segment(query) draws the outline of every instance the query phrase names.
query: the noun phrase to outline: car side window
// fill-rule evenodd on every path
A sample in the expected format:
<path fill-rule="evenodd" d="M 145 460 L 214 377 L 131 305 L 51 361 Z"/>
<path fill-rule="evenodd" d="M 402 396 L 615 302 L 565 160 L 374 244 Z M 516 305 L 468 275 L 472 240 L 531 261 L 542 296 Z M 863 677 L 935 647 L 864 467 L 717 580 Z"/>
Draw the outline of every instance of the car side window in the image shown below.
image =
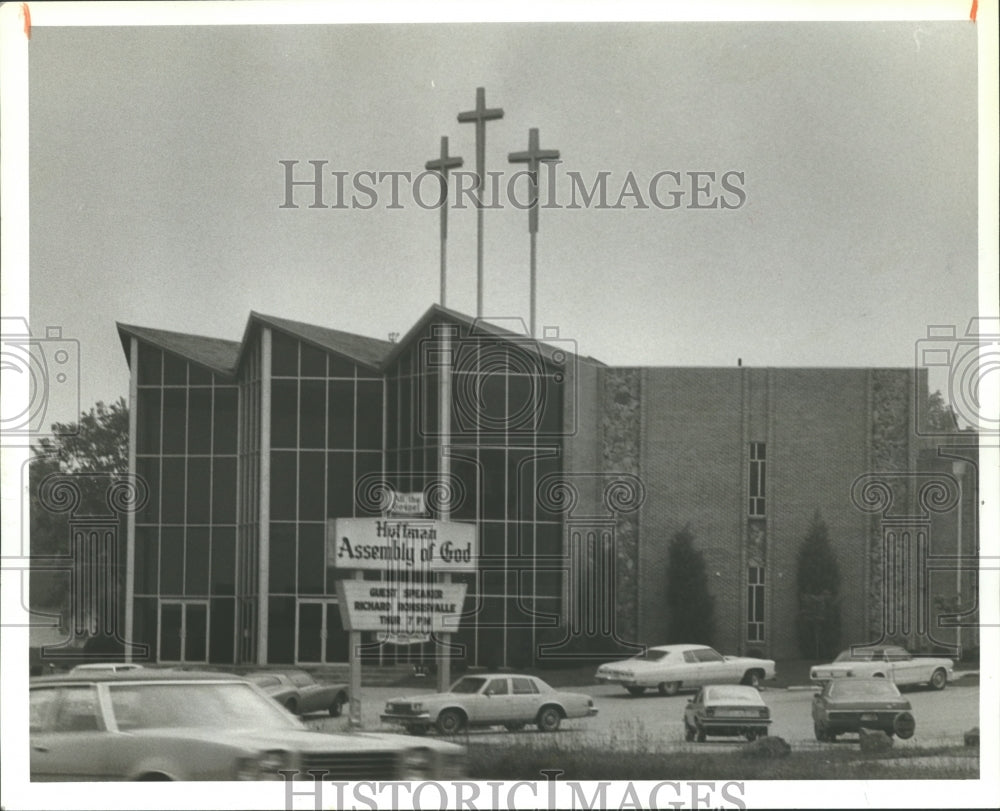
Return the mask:
<path fill-rule="evenodd" d="M 45 689 L 34 689 L 30 691 L 30 733 L 38 733 L 51 731 L 56 703 L 57 691 L 54 687 Z"/>
<path fill-rule="evenodd" d="M 508 690 L 507 679 L 492 679 L 485 692 L 489 695 L 508 695 Z"/>
<path fill-rule="evenodd" d="M 312 683 L 312 679 L 310 675 L 304 672 L 302 673 L 292 673 L 289 680 L 296 686 L 305 686 Z"/>
<path fill-rule="evenodd" d="M 96 731 L 102 728 L 99 718 L 99 707 L 97 699 L 96 689 L 92 686 L 75 686 L 62 689 L 57 713 L 53 727 L 53 731 L 64 732 L 77 732 Z"/>
<path fill-rule="evenodd" d="M 683 652 L 684 661 L 687 663 L 695 663 L 699 660 L 696 657 L 696 652 L 689 650 Z"/>
<path fill-rule="evenodd" d="M 698 661 L 703 662 L 716 662 L 723 661 L 723 657 L 715 651 L 708 648 L 695 651 Z"/>
<path fill-rule="evenodd" d="M 512 690 L 513 694 L 537 694 L 538 690 L 535 684 L 531 679 L 525 678 L 512 678 Z"/>

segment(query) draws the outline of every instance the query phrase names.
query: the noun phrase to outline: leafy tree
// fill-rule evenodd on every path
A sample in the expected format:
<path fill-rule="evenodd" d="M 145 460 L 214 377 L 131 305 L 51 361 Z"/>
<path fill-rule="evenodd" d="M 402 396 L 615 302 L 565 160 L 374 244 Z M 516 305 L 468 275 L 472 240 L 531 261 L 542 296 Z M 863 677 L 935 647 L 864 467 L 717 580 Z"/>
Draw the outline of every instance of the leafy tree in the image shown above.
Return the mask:
<path fill-rule="evenodd" d="M 817 510 L 813 517 L 809 531 L 800 546 L 798 554 L 797 587 L 799 598 L 799 609 L 797 620 L 799 647 L 802 655 L 808 658 L 830 658 L 839 650 L 841 630 L 839 590 L 840 586 L 840 571 L 828 534 L 828 529 Z"/>
<path fill-rule="evenodd" d="M 692 642 L 710 644 L 714 634 L 714 601 L 708 590 L 707 577 L 703 553 L 695 548 L 693 530 L 687 525 L 675 534 L 669 543 L 666 600 L 668 616 L 667 642 Z"/>
<path fill-rule="evenodd" d="M 958 432 L 957 416 L 951 406 L 945 399 L 941 392 L 938 390 L 928 396 L 924 416 L 924 430 L 948 432 Z"/>
<path fill-rule="evenodd" d="M 70 516 L 107 516 L 110 512 L 106 496 L 109 484 L 128 471 L 128 407 L 123 397 L 109 405 L 99 402 L 88 412 L 82 413 L 77 423 L 58 423 L 53 425 L 53 437 L 42 438 L 34 448 L 29 472 L 31 552 L 33 556 L 53 557 L 70 555 Z M 33 609 L 63 608 L 68 597 L 69 572 L 47 570 L 42 566 L 32 573 L 29 601 Z M 52 487 L 56 482 L 63 484 L 80 499 L 71 510 L 56 509 L 53 505 Z"/>

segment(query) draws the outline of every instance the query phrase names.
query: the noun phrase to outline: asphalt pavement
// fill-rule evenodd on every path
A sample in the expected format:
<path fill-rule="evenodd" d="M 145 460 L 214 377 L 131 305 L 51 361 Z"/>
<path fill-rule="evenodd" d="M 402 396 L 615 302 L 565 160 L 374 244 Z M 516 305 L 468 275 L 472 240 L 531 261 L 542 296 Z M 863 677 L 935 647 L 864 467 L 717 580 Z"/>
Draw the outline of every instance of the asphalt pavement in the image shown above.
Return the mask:
<path fill-rule="evenodd" d="M 743 741 L 735 739 L 699 744 L 684 743 L 682 719 L 687 700 L 693 692 L 665 698 L 653 691 L 636 698 L 617 685 L 596 685 L 568 689 L 593 696 L 599 712 L 594 718 L 566 720 L 557 735 L 581 741 L 606 744 L 612 742 L 619 748 L 635 747 L 673 749 L 734 747 Z M 896 746 L 921 746 L 961 743 L 964 731 L 979 725 L 979 685 L 962 686 L 959 680 L 941 691 L 920 688 L 904 690 L 904 696 L 910 700 L 917 723 L 916 734 L 909 741 L 897 741 Z M 856 735 L 845 734 L 834 745 L 815 742 L 811 713 L 812 689 L 765 688 L 761 691 L 773 717 L 770 734 L 782 737 L 797 748 L 820 748 L 857 742 Z M 434 688 L 364 687 L 361 697 L 362 728 L 402 732 L 397 725 L 385 724 L 378 718 L 387 700 L 401 696 L 434 693 Z M 514 734 L 525 741 L 535 738 L 544 746 L 547 735 L 527 726 L 522 732 L 511 733 L 499 728 L 475 729 L 460 737 L 470 745 L 508 739 Z M 348 719 L 316 716 L 307 720 L 310 726 L 330 731 L 348 729 Z"/>

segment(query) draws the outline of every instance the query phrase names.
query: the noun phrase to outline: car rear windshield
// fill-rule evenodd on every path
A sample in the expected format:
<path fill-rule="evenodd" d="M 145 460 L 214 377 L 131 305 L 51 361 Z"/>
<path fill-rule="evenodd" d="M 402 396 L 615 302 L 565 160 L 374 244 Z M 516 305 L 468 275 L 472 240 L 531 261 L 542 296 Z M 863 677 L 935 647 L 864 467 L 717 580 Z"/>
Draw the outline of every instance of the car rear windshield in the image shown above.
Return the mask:
<path fill-rule="evenodd" d="M 108 685 L 113 711 L 120 730 L 193 727 L 225 729 L 280 728 L 299 728 L 299 723 L 280 709 L 272 700 L 260 695 L 248 685 L 237 682 L 227 683 L 152 683 L 131 682 Z"/>
<path fill-rule="evenodd" d="M 670 651 L 656 650 L 650 649 L 645 652 L 634 657 L 635 660 L 648 661 L 660 661 L 669 656 Z"/>
<path fill-rule="evenodd" d="M 837 698 L 878 699 L 891 699 L 899 696 L 898 690 L 893 683 L 884 679 L 870 680 L 858 680 L 844 679 L 830 682 L 828 695 Z"/>
<path fill-rule="evenodd" d="M 761 704 L 763 702 L 757 691 L 752 688 L 742 688 L 738 686 L 714 686 L 706 689 L 705 696 L 706 700 L 721 702 L 731 701 L 741 703 L 748 703 Z"/>
<path fill-rule="evenodd" d="M 874 654 L 870 651 L 862 651 L 854 652 L 850 650 L 845 650 L 838 655 L 834 661 L 837 662 L 846 662 L 851 661 L 855 662 L 868 661 L 872 660 Z"/>

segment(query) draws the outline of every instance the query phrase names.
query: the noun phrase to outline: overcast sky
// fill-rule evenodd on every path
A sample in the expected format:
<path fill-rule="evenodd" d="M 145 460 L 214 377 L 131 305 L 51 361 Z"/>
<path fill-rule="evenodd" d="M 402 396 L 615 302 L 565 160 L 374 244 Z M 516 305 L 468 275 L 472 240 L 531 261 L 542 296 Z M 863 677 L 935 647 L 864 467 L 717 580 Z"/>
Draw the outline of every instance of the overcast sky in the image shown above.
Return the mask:
<path fill-rule="evenodd" d="M 934 323 L 964 326 L 977 310 L 977 153 L 976 26 L 965 22 L 546 24 L 36 28 L 30 40 L 30 317 L 35 335 L 54 324 L 81 344 L 81 407 L 127 394 L 127 367 L 115 330 L 115 321 L 239 340 L 250 309 L 377 337 L 405 332 L 438 296 L 439 218 L 401 185 L 398 209 L 389 209 L 389 180 L 377 185 L 380 201 L 370 210 L 313 208 L 309 189 L 295 190 L 296 209 L 285 209 L 284 160 L 298 160 L 297 179 L 311 176 L 310 160 L 328 161 L 324 170 L 347 172 L 346 204 L 354 172 L 421 171 L 445 135 L 470 172 L 475 164 L 474 128 L 455 117 L 474 106 L 477 85 L 505 117 L 487 124 L 487 170 L 513 172 L 507 153 L 527 148 L 529 126 L 540 128 L 541 147 L 560 150 L 555 189 L 560 208 L 540 211 L 538 325 L 556 327 L 584 353 L 617 365 L 784 365 L 913 366 L 914 344 Z M 485 316 L 528 318 L 528 215 L 502 199 L 502 208 L 485 212 Z M 475 315 L 475 210 L 449 210 L 449 306 Z M 605 171 L 610 205 L 633 175 L 646 209 L 626 195 L 619 210 L 570 209 L 571 171 L 589 186 Z M 656 189 L 663 204 L 675 189 L 686 191 L 677 209 L 657 208 L 647 192 L 650 182 L 663 171 L 681 173 L 681 188 L 661 174 Z M 716 172 L 705 194 L 691 196 L 691 172 Z M 48 417 L 74 419 L 74 405 L 56 399 Z M 718 197 L 736 208 L 690 209 Z M 334 177 L 327 174 L 325 203 L 336 203 Z M 718 182 L 726 172 L 740 191 L 727 193 Z"/>

